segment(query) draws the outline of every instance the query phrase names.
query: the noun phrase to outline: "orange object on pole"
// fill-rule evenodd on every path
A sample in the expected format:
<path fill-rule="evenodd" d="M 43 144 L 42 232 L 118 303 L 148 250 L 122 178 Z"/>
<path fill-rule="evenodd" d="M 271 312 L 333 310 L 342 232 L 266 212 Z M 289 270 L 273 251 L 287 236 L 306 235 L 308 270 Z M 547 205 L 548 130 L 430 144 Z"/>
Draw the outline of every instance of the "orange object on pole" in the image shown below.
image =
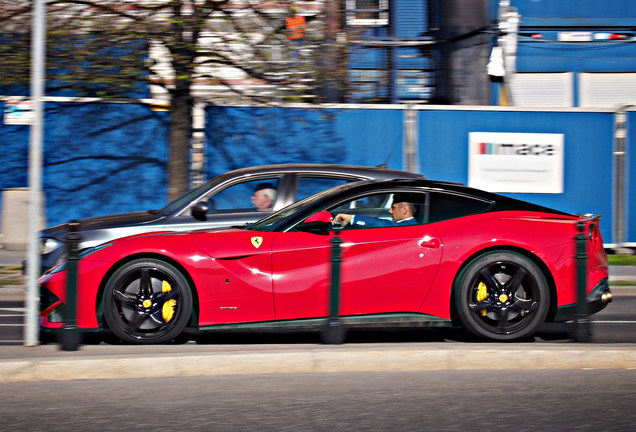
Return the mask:
<path fill-rule="evenodd" d="M 304 16 L 298 15 L 299 16 L 286 17 L 286 27 L 288 34 L 289 38 L 293 40 L 304 39 L 305 37 L 306 20 Z"/>

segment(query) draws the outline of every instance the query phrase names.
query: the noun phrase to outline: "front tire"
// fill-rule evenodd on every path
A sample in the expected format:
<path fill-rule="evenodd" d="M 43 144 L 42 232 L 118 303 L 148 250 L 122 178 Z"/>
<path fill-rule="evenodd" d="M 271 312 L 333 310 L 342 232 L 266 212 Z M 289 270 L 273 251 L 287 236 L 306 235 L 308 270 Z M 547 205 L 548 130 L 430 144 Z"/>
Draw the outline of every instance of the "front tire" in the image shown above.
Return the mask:
<path fill-rule="evenodd" d="M 485 254 L 475 259 L 460 273 L 454 289 L 455 303 L 461 321 L 465 328 L 478 337 L 501 341 L 508 341 L 530 337 L 546 319 L 550 302 L 548 285 L 545 276 L 534 262 L 525 256 L 514 252 L 500 251 Z"/>
<path fill-rule="evenodd" d="M 158 344 L 170 342 L 181 334 L 190 319 L 192 307 L 192 296 L 188 282 L 181 272 L 171 265 L 163 261 L 155 259 L 139 259 L 124 265 L 113 274 L 108 281 L 103 294 L 103 311 L 106 324 L 118 338 L 127 343 L 150 344 Z"/>

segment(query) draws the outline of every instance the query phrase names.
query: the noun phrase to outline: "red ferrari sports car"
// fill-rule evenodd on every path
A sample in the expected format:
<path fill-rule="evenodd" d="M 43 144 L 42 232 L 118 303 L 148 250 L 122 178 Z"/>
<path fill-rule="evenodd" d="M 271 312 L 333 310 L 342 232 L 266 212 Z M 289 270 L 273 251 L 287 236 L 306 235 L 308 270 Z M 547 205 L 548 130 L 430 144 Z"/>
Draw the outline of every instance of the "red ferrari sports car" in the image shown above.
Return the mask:
<path fill-rule="evenodd" d="M 601 310 L 611 299 L 608 283 L 608 265 L 599 228 L 599 218 L 577 216 L 457 184 L 424 180 L 377 180 L 337 186 L 291 205 L 255 223 L 241 227 L 197 231 L 142 234 L 111 241 L 83 252 L 72 266 L 77 275 L 77 292 L 67 297 L 68 261 L 52 269 L 41 277 L 41 328 L 45 331 L 62 327 L 66 320 L 73 320 L 81 331 L 109 331 L 127 343 L 166 343 L 189 331 L 240 330 L 322 330 L 336 322 L 344 328 L 365 327 L 461 325 L 478 337 L 503 341 L 530 337 L 544 321 L 567 321 L 585 305 L 587 315 Z M 585 284 L 585 300 L 578 299 L 579 279 Z M 67 298 L 76 306 L 75 313 L 68 313 Z M 580 260 L 581 237 L 585 248 L 584 261 Z"/>

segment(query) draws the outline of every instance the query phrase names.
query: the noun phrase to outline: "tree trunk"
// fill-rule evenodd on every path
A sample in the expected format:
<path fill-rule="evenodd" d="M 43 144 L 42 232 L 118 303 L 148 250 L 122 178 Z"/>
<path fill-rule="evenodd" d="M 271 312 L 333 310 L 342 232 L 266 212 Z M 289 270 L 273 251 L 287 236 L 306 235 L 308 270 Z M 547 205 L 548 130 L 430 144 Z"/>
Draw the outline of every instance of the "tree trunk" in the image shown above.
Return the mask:
<path fill-rule="evenodd" d="M 171 109 L 171 122 L 169 136 L 169 155 L 167 171 L 168 177 L 168 200 L 172 201 L 189 190 L 189 153 L 191 133 L 192 117 L 191 110 L 192 106 L 188 80 L 188 82 L 177 82 L 175 90 L 172 92 Z"/>

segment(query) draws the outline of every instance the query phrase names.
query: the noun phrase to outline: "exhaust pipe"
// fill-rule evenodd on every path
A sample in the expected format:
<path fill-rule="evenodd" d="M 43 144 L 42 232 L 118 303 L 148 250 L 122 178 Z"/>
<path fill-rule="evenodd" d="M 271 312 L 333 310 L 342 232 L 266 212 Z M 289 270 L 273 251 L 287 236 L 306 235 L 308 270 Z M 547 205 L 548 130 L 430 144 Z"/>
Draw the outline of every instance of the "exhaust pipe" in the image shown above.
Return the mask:
<path fill-rule="evenodd" d="M 604 292 L 603 293 L 601 296 L 601 304 L 605 305 L 611 302 L 612 302 L 613 296 L 613 294 L 609 290 Z"/>

